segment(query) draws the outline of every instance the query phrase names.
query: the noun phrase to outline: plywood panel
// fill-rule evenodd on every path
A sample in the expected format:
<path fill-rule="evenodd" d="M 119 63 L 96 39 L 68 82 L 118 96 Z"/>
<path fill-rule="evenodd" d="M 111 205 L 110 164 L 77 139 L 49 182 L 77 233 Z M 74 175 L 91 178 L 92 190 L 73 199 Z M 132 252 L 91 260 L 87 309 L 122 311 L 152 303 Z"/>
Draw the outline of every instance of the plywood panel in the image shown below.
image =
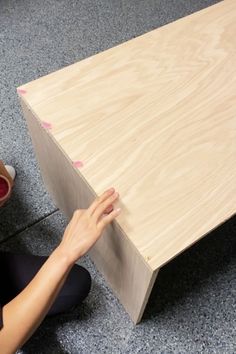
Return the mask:
<path fill-rule="evenodd" d="M 157 275 L 157 271 L 153 272 L 149 266 L 141 256 L 129 239 L 122 231 L 117 223 L 113 221 L 113 224 L 107 227 L 101 238 L 91 250 L 90 255 L 97 267 L 102 273 L 109 284 L 135 323 L 140 321 L 151 291 L 152 287 Z M 22 107 L 32 139 L 44 181 L 57 206 L 70 218 L 75 210 L 79 208 L 87 208 L 95 197 L 94 193 L 83 178 L 79 171 L 74 168 L 70 160 L 66 157 L 53 138 L 46 130 L 42 128 L 40 123 L 33 115 L 27 106 L 22 101 Z"/>
<path fill-rule="evenodd" d="M 233 215 L 236 209 L 236 64 L 236 1 L 226 0 L 216 5 L 144 35 L 24 86 L 27 93 L 21 96 L 37 117 L 52 124 L 51 134 L 70 161 L 83 160 L 84 166 L 79 170 L 85 181 L 96 194 L 111 186 L 117 187 L 121 196 L 120 200 L 123 211 L 117 220 L 121 228 L 153 270 L 157 269 L 218 225 Z"/>

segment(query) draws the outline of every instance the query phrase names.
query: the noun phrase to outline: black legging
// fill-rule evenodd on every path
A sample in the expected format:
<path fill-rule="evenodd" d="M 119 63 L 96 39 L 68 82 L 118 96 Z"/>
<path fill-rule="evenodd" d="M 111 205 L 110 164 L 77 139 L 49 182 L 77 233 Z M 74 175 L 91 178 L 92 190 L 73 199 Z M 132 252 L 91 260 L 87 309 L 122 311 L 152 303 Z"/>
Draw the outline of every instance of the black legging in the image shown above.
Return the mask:
<path fill-rule="evenodd" d="M 2 306 L 7 303 L 23 290 L 36 274 L 48 257 L 42 256 L 28 255 L 16 254 L 5 252 L 0 252 L 0 303 Z M 76 264 L 72 268 L 63 286 L 50 310 L 49 310 L 48 315 L 54 315 L 68 310 L 75 305 L 77 305 L 83 301 L 89 293 L 91 286 L 91 278 L 89 272 L 84 268 Z"/>

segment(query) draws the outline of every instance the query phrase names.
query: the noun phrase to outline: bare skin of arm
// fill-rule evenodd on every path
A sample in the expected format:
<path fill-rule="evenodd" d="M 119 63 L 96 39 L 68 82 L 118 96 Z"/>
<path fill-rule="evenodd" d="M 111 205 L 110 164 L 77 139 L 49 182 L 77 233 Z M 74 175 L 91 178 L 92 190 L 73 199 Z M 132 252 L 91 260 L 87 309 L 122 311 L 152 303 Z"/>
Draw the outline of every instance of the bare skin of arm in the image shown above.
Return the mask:
<path fill-rule="evenodd" d="M 0 342 L 1 354 L 12 354 L 23 345 L 38 327 L 45 317 L 64 283 L 66 278 L 75 262 L 85 254 L 95 243 L 101 235 L 105 227 L 110 223 L 119 215 L 121 209 L 114 209 L 109 214 L 105 214 L 106 210 L 111 210 L 111 206 L 118 198 L 118 194 L 112 187 L 94 201 L 88 209 L 75 211 L 73 216 L 65 231 L 61 242 L 25 289 L 15 298 L 3 307 L 3 321 L 4 325 L 0 332 Z"/>

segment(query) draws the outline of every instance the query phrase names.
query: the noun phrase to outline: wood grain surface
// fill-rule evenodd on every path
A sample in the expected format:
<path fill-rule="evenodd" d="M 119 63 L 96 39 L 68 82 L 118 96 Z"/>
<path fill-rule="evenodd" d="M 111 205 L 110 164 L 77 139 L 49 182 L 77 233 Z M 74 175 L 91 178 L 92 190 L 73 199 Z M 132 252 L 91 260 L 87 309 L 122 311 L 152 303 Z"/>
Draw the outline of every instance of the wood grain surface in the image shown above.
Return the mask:
<path fill-rule="evenodd" d="M 38 119 L 52 124 L 49 134 L 72 162 L 78 160 L 84 162 L 79 172 L 96 195 L 108 187 L 113 186 L 119 190 L 122 213 L 118 218 L 119 226 L 153 270 L 157 269 L 230 217 L 236 212 L 236 15 L 236 0 L 227 0 L 87 59 L 21 87 L 26 93 L 19 94 Z"/>

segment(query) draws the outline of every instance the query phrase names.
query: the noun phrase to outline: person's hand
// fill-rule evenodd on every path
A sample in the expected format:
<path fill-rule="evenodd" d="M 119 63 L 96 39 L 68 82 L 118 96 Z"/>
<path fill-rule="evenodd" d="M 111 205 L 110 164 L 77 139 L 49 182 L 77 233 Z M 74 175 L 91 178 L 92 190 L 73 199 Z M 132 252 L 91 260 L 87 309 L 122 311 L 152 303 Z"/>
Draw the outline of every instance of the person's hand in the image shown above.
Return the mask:
<path fill-rule="evenodd" d="M 69 261 L 72 265 L 91 248 L 100 237 L 105 227 L 113 221 L 120 213 L 120 208 L 116 209 L 113 209 L 113 203 L 120 197 L 113 187 L 105 192 L 92 203 L 88 209 L 80 209 L 75 211 L 73 216 L 65 231 L 61 242 L 58 248 L 64 254 L 69 257 Z"/>

